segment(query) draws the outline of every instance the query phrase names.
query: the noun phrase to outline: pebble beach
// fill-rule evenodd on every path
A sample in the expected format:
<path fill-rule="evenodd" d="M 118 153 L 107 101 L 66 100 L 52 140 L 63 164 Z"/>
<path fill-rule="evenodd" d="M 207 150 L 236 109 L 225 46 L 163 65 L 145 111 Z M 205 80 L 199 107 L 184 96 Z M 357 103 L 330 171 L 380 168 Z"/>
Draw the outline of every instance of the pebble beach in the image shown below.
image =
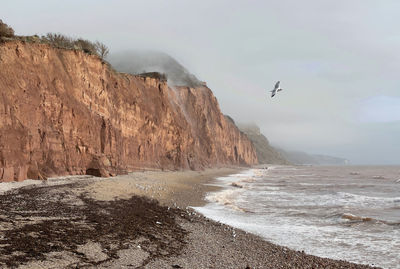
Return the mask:
<path fill-rule="evenodd" d="M 5 268 L 244 268 L 375 268 L 365 265 L 361 265 L 309 255 L 270 243 L 257 236 L 208 219 L 190 208 L 206 204 L 204 198 L 207 192 L 215 191 L 217 187 L 211 184 L 215 178 L 239 172 L 241 168 L 221 168 L 201 171 L 141 171 L 106 179 L 85 176 L 51 179 L 35 184 L 19 186 L 16 182 L 11 189 L 9 185 L 0 186 L 0 267 Z"/>

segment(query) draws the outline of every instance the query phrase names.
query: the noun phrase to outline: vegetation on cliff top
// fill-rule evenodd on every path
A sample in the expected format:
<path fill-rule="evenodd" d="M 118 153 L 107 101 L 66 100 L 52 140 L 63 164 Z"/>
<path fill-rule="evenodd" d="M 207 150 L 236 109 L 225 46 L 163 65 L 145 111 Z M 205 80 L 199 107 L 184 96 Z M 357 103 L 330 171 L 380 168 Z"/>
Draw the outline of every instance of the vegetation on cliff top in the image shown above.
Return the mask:
<path fill-rule="evenodd" d="M 138 74 L 138 76 L 145 77 L 155 78 L 161 81 L 167 81 L 167 75 L 163 73 L 155 72 L 144 72 L 146 73 L 142 73 Z"/>
<path fill-rule="evenodd" d="M 128 73 L 142 77 L 149 77 L 158 79 L 162 81 L 168 81 L 171 85 L 195 87 L 205 85 L 205 83 L 198 80 L 194 75 L 190 73 L 174 59 L 168 55 L 160 53 L 151 54 L 151 55 L 145 53 L 141 55 L 127 53 L 123 57 L 123 62 L 114 59 L 119 57 L 113 56 L 111 59 L 113 64 L 116 64 L 116 69 L 120 72 Z M 109 48 L 104 44 L 98 41 L 94 42 L 81 38 L 74 38 L 58 33 L 48 33 L 42 36 L 35 35 L 31 36 L 19 36 L 14 34 L 14 30 L 0 19 L 0 43 L 10 41 L 17 40 L 28 43 L 36 43 L 47 44 L 53 47 L 61 49 L 80 50 L 90 55 L 95 55 L 108 65 L 111 70 L 116 71 L 112 65 L 108 63 L 105 59 L 109 53 Z"/>
<path fill-rule="evenodd" d="M 10 37 L 8 38 L 14 37 L 14 30 L 6 24 L 0 19 L 0 37 Z"/>
<path fill-rule="evenodd" d="M 88 54 L 97 56 L 103 60 L 105 59 L 109 52 L 109 48 L 104 44 L 98 41 L 94 42 L 85 39 L 79 38 L 75 39 L 59 33 L 49 33 L 44 36 L 39 37 L 38 35 L 30 36 L 18 36 L 14 35 L 14 30 L 0 19 L 0 41 L 19 40 L 24 42 L 33 43 L 41 43 L 48 44 L 52 46 L 57 48 L 66 49 L 81 50 Z"/>
<path fill-rule="evenodd" d="M 0 43 L 3 42 L 17 40 L 24 42 L 31 43 L 36 43 L 47 44 L 53 47 L 61 49 L 80 50 L 90 55 L 96 55 L 104 62 L 109 66 L 109 68 L 115 72 L 114 68 L 107 62 L 106 63 L 105 59 L 109 53 L 109 48 L 104 44 L 98 41 L 94 42 L 81 38 L 77 38 L 75 39 L 65 35 L 58 33 L 47 33 L 46 35 L 42 36 L 35 35 L 31 36 L 18 36 L 14 34 L 14 30 L 0 19 Z M 149 77 L 158 79 L 162 81 L 167 81 L 167 74 L 159 72 L 143 72 L 139 74 L 135 73 L 130 74 L 137 75 L 144 77 Z"/>

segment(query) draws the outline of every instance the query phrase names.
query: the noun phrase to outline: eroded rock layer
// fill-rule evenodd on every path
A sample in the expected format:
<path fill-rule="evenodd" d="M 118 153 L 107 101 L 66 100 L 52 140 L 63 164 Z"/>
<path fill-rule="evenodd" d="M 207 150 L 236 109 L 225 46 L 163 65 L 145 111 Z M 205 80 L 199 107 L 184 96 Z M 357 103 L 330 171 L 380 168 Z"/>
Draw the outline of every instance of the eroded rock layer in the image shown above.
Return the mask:
<path fill-rule="evenodd" d="M 90 56 L 80 51 L 56 49 L 42 44 L 27 44 L 19 42 L 8 42 L 0 45 L 0 181 L 23 180 L 27 178 L 39 179 L 51 176 L 73 174 L 92 174 L 98 176 L 107 176 L 117 173 L 144 168 L 171 169 L 199 169 L 212 166 L 232 165 L 248 165 L 257 163 L 256 153 L 250 141 L 228 120 L 221 113 L 216 99 L 209 88 L 202 86 L 195 88 L 183 87 L 170 88 L 165 81 L 149 78 L 115 73 L 104 63 L 95 56 Z"/>

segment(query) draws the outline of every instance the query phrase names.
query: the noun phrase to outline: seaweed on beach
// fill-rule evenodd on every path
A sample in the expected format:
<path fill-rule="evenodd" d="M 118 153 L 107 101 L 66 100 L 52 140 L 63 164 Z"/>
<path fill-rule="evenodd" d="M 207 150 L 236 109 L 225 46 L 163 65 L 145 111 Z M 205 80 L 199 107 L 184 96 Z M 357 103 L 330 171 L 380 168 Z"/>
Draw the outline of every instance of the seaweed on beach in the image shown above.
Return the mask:
<path fill-rule="evenodd" d="M 123 199 L 111 201 L 99 201 L 89 198 L 85 195 L 76 195 L 68 190 L 72 184 L 61 186 L 51 186 L 35 188 L 24 188 L 0 196 L 0 228 L 0 266 L 14 267 L 35 260 L 44 260 L 47 253 L 68 251 L 80 259 L 79 265 L 95 265 L 118 257 L 118 251 L 127 248 L 137 239 L 142 238 L 141 248 L 149 254 L 148 258 L 143 261 L 143 266 L 154 258 L 166 256 L 177 255 L 185 244 L 184 238 L 186 233 L 176 222 L 175 217 L 181 212 L 177 209 L 170 209 L 159 205 L 157 201 L 135 196 L 129 199 Z M 89 242 L 95 242 L 100 244 L 108 259 L 97 262 L 88 259 L 83 253 L 79 252 L 78 247 Z"/>

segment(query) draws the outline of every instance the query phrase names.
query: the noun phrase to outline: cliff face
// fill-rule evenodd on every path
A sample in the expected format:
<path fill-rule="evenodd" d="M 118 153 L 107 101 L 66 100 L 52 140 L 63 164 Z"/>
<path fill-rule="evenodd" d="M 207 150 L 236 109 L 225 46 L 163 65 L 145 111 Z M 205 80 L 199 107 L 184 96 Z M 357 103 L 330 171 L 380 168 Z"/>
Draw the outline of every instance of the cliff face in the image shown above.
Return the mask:
<path fill-rule="evenodd" d="M 238 126 L 242 132 L 244 132 L 253 143 L 257 153 L 258 161 L 263 164 L 290 164 L 290 162 L 277 150 L 270 145 L 268 140 L 260 131 L 259 127 L 255 125 L 242 124 Z"/>
<path fill-rule="evenodd" d="M 7 181 L 70 174 L 91 174 L 101 176 L 143 168 L 178 169 L 197 169 L 205 167 L 231 164 L 238 165 L 249 165 L 257 163 L 257 157 L 251 142 L 236 127 L 221 114 L 217 101 L 209 88 L 203 86 L 194 88 L 182 87 L 170 88 L 166 82 L 155 79 L 114 73 L 95 56 L 89 56 L 81 51 L 62 50 L 39 44 L 26 44 L 19 42 L 9 42 L 0 45 L 0 181 Z"/>

